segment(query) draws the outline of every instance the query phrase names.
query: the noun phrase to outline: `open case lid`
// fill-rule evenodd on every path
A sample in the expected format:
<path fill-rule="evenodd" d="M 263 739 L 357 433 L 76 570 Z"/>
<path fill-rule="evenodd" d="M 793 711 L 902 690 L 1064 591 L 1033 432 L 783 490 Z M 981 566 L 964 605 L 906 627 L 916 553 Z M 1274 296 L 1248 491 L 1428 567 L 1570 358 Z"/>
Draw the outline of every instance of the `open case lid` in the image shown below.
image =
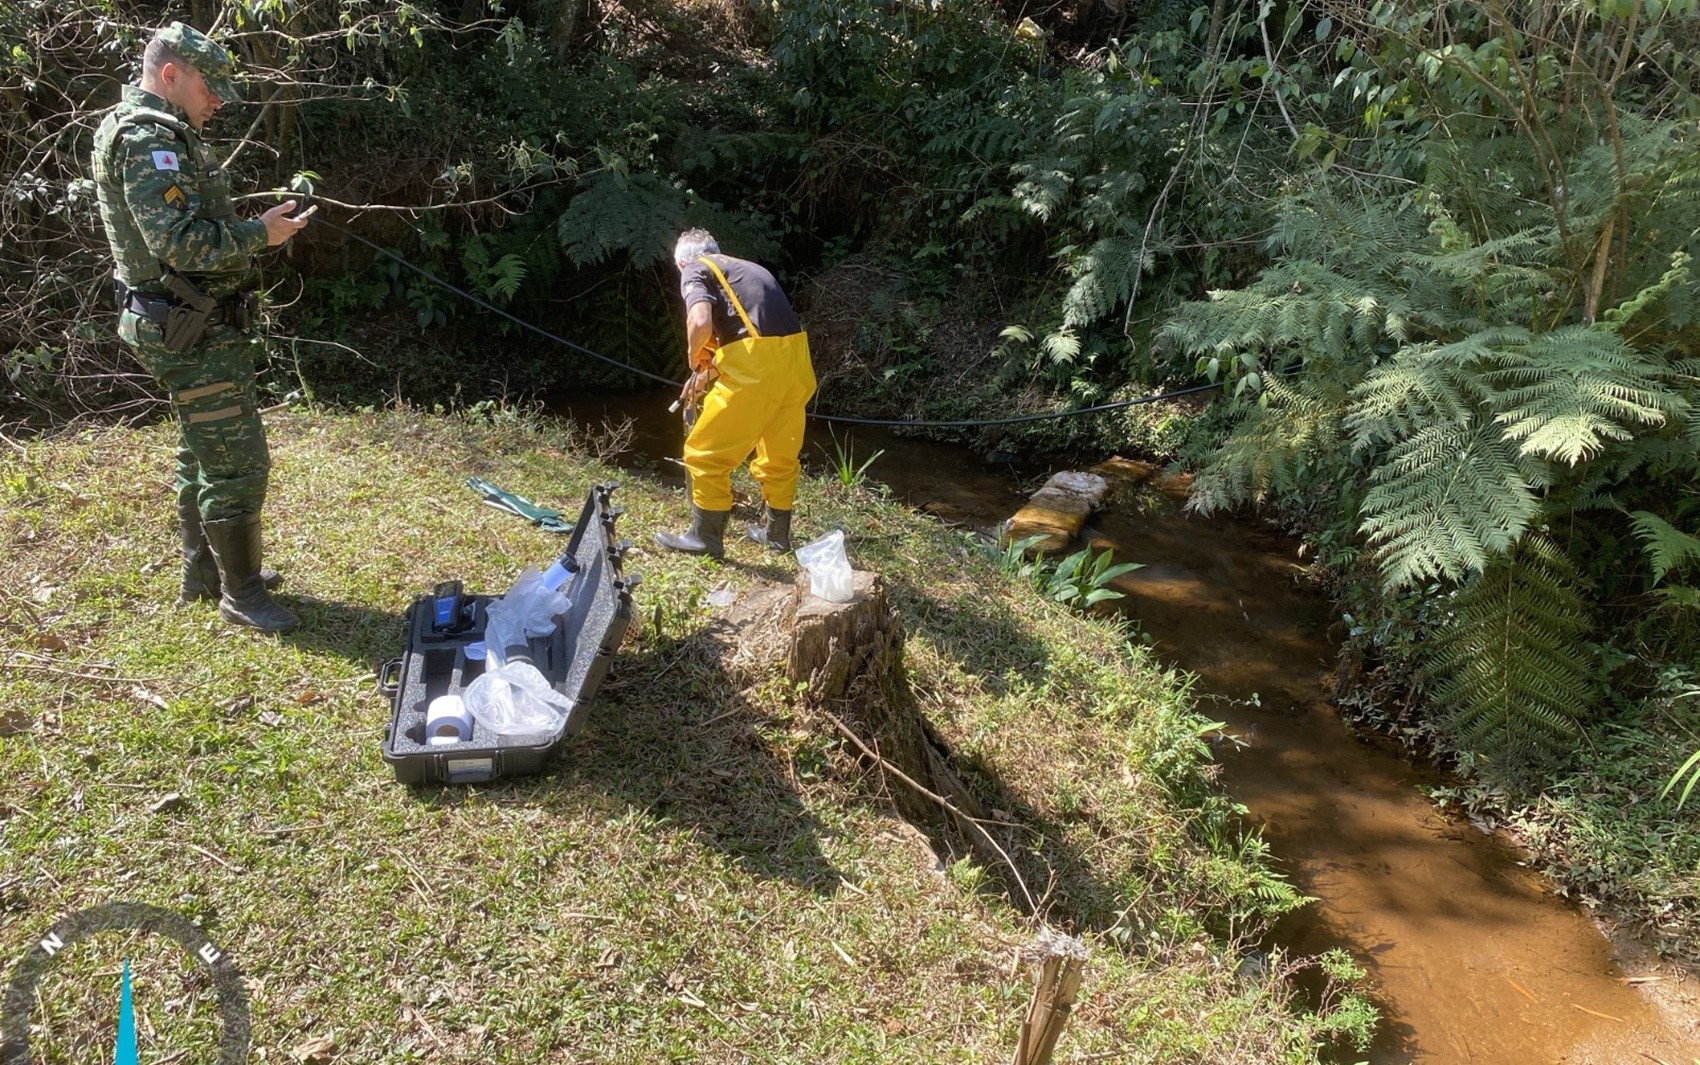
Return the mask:
<path fill-rule="evenodd" d="M 623 510 L 611 505 L 610 496 L 618 484 L 595 484 L 587 495 L 565 553 L 571 555 L 580 567 L 570 591 L 571 607 L 560 617 L 557 631 L 563 639 L 554 649 L 559 655 L 546 672 L 552 686 L 575 702 L 563 732 L 568 737 L 583 728 L 586 708 L 606 672 L 611 658 L 623 637 L 631 614 L 632 591 L 641 578 L 622 574 L 623 557 L 631 544 L 617 539 L 614 525 Z"/>
<path fill-rule="evenodd" d="M 565 740 L 581 731 L 588 719 L 588 708 L 622 641 L 632 613 L 632 592 L 640 578 L 624 575 L 621 562 L 630 543 L 616 539 L 615 528 L 621 510 L 609 503 L 616 484 L 597 484 L 590 489 L 562 557 L 570 556 L 578 568 L 567 591 L 570 604 L 550 634 L 532 639 L 525 655 L 555 690 L 572 700 L 572 708 L 557 733 L 544 737 L 504 737 L 476 732 L 471 740 L 446 746 L 430 746 L 424 728 L 428 704 L 434 696 L 459 693 L 482 672 L 482 660 L 472 661 L 467 653 L 472 644 L 483 642 L 490 596 L 476 595 L 467 600 L 465 627 L 443 631 L 434 627 L 433 595 L 416 598 L 408 614 L 408 641 L 403 656 L 386 666 L 380 676 L 380 689 L 392 696 L 391 718 L 382 753 L 402 782 L 472 782 L 537 771 Z"/>

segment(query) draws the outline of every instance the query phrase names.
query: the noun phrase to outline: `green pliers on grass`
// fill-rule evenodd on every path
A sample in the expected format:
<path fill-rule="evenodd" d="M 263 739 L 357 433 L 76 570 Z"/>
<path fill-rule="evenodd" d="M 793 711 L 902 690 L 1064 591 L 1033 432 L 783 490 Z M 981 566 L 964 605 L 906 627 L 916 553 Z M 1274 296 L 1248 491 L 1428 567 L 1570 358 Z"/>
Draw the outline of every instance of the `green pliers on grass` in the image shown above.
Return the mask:
<path fill-rule="evenodd" d="M 465 482 L 466 486 L 483 497 L 485 504 L 523 518 L 548 532 L 563 534 L 572 532 L 575 524 L 565 520 L 561 512 L 550 508 L 540 506 L 525 497 L 509 492 L 479 477 L 468 477 Z"/>

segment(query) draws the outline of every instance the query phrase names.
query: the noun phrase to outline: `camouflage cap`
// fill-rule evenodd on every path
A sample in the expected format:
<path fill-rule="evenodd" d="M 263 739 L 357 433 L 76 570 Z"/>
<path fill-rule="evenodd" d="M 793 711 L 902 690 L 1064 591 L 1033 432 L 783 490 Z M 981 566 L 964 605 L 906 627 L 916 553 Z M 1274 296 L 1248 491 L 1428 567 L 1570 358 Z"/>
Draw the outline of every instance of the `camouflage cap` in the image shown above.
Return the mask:
<path fill-rule="evenodd" d="M 212 93 L 226 103 L 242 103 L 242 95 L 235 81 L 235 63 L 228 50 L 199 31 L 179 21 L 175 21 L 156 33 L 155 38 L 169 47 L 200 72 Z"/>

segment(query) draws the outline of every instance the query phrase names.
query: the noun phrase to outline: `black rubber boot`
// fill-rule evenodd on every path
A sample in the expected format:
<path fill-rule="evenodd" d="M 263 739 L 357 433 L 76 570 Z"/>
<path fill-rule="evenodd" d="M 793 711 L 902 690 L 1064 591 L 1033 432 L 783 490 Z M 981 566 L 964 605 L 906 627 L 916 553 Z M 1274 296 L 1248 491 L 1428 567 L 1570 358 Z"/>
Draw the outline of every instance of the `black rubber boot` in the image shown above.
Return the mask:
<path fill-rule="evenodd" d="M 261 578 L 261 530 L 259 514 L 248 514 L 220 520 L 205 522 L 203 526 L 222 579 L 222 592 L 219 603 L 220 613 L 227 621 L 269 632 L 283 632 L 296 628 L 299 622 L 296 616 L 271 598 Z"/>
<path fill-rule="evenodd" d="M 708 511 L 693 505 L 691 526 L 681 534 L 663 533 L 654 534 L 656 542 L 667 549 L 689 554 L 706 555 L 717 559 L 724 557 L 724 534 L 730 511 Z"/>
<path fill-rule="evenodd" d="M 220 596 L 220 581 L 218 567 L 207 542 L 201 518 L 197 508 L 178 506 L 180 549 L 183 565 L 181 587 L 178 605 L 183 606 L 199 600 L 217 601 Z M 282 576 L 274 570 L 262 569 L 260 575 L 263 584 L 268 590 L 277 588 L 282 582 Z"/>
<path fill-rule="evenodd" d="M 767 507 L 765 525 L 752 525 L 747 527 L 747 534 L 749 539 L 759 544 L 764 544 L 771 553 L 788 553 L 791 549 L 791 511 Z"/>

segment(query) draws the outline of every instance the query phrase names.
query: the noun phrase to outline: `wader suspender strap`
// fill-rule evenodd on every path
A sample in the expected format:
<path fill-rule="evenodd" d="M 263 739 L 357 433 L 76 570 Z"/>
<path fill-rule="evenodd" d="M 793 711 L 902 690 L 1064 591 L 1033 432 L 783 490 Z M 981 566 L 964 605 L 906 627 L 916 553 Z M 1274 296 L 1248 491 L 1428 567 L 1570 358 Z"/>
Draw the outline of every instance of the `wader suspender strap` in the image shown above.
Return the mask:
<path fill-rule="evenodd" d="M 762 339 L 762 335 L 757 330 L 721 269 L 705 255 L 697 260 L 707 266 L 716 276 L 745 327 L 750 337 L 756 339 Z"/>

